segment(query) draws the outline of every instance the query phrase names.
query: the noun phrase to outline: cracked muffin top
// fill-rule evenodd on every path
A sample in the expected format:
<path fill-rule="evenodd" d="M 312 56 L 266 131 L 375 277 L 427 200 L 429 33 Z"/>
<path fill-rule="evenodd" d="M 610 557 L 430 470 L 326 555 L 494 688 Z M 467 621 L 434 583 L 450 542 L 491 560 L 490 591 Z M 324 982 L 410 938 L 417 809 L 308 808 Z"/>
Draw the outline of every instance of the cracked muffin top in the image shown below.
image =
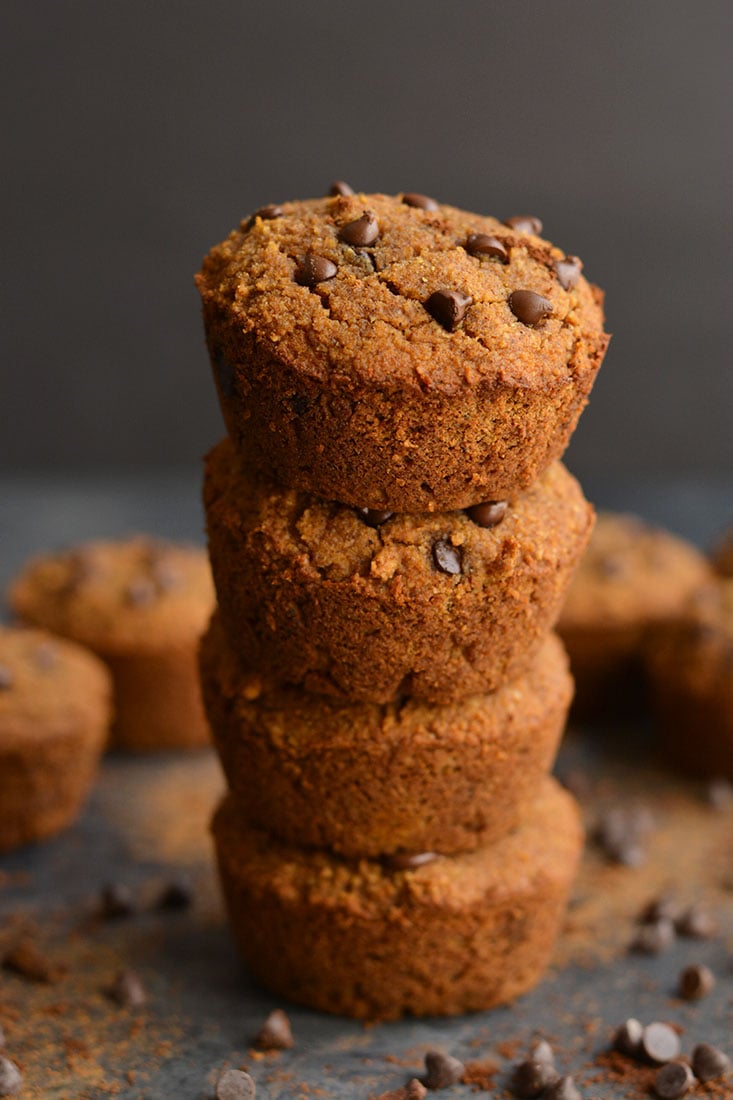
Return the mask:
<path fill-rule="evenodd" d="M 418 195 L 337 194 L 322 198 L 262 208 L 208 254 L 196 281 L 207 308 L 231 316 L 258 348 L 316 381 L 339 373 L 353 382 L 440 391 L 447 394 L 484 382 L 549 390 L 596 368 L 608 340 L 603 331 L 602 293 L 583 278 L 581 262 L 539 237 L 540 221 L 527 216 L 504 221 L 465 212 Z"/>

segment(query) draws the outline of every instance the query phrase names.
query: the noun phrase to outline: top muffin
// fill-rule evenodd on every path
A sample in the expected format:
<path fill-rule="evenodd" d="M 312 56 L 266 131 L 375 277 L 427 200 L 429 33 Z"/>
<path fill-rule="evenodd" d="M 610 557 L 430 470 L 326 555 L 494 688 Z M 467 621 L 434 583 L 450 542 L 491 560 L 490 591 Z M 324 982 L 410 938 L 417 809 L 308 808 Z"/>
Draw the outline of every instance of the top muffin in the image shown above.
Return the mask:
<path fill-rule="evenodd" d="M 411 511 L 455 509 L 504 498 L 528 486 L 564 449 L 583 407 L 606 348 L 600 292 L 583 279 L 581 263 L 537 236 L 542 226 L 533 218 L 509 219 L 508 223 L 468 213 L 417 195 L 341 194 L 259 210 L 208 255 L 196 280 L 202 295 L 208 344 L 224 416 L 233 441 L 248 458 L 284 484 L 356 506 Z"/>

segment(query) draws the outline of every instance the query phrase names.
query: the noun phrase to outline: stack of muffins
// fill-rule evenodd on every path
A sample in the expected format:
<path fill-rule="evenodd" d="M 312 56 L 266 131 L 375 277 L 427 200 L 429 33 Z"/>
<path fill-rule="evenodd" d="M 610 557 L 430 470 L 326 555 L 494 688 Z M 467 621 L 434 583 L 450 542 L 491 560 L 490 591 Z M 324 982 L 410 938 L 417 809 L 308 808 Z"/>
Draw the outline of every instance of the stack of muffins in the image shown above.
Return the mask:
<path fill-rule="evenodd" d="M 549 776 L 573 689 L 564 653 L 552 630 L 571 576 L 591 534 L 592 510 L 559 459 L 580 414 L 607 346 L 600 293 L 581 277 L 581 263 L 541 239 L 536 218 L 497 220 L 462 212 L 421 195 L 364 195 L 337 183 L 327 198 L 263 208 L 212 251 L 198 276 L 210 357 L 229 436 L 208 455 L 204 495 L 218 608 L 201 648 L 204 701 L 230 790 L 213 823 L 221 875 L 234 933 L 254 975 L 276 992 L 321 1009 L 370 1019 L 484 1009 L 532 987 L 546 967 L 581 849 L 582 831 L 574 802 Z"/>

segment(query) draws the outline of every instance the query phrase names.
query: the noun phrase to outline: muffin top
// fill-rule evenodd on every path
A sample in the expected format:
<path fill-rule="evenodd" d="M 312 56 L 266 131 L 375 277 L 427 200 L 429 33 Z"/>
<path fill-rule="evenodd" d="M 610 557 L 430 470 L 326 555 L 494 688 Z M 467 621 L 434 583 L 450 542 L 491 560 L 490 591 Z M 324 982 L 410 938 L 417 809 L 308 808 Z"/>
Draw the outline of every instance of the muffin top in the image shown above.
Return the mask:
<path fill-rule="evenodd" d="M 340 194 L 319 199 L 291 202 L 260 209 L 208 255 L 196 280 L 207 310 L 229 318 L 242 335 L 248 352 L 266 356 L 295 368 L 316 381 L 339 375 L 345 384 L 437 390 L 449 395 L 483 382 L 551 389 L 595 369 L 608 340 L 603 333 L 602 294 L 581 276 L 582 263 L 538 236 L 542 223 L 531 217 L 501 220 L 468 213 L 418 195 Z"/>
<path fill-rule="evenodd" d="M 600 513 L 585 556 L 581 561 L 560 619 L 560 630 L 607 624 L 648 623 L 675 616 L 691 594 L 709 582 L 711 574 L 705 557 L 687 542 L 632 515 L 608 513 Z"/>
<path fill-rule="evenodd" d="M 30 562 L 9 588 L 9 603 L 19 619 L 82 643 L 104 656 L 182 647 L 190 648 L 203 631 L 214 605 L 213 586 L 206 552 L 201 548 L 136 536 L 126 540 L 90 542 L 61 553 L 40 557 Z"/>
<path fill-rule="evenodd" d="M 19 742 L 40 741 L 50 736 L 71 733 L 91 725 L 104 728 L 109 720 L 111 704 L 111 682 L 109 673 L 102 662 L 76 644 L 58 639 L 43 631 L 18 627 L 0 627 L 0 749 L 7 749 Z"/>

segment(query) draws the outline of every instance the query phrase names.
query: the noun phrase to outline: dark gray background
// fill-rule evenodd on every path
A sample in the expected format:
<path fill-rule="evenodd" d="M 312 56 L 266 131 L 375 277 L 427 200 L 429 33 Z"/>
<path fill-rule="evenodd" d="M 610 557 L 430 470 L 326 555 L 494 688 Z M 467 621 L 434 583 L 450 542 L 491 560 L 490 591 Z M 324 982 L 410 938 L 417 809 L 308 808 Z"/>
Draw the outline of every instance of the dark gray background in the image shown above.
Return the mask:
<path fill-rule="evenodd" d="M 366 190 L 420 190 L 448 202 L 499 215 L 537 213 L 551 239 L 584 258 L 588 275 L 605 287 L 613 344 L 570 453 L 575 472 L 683 471 L 726 476 L 733 468 L 733 374 L 729 346 L 733 296 L 731 170 L 733 4 L 728 0 L 555 0 L 551 2 L 371 2 L 264 3 L 59 0 L 42 4 L 4 0 L 2 33 L 3 259 L 4 288 L 0 457 L 3 471 L 161 466 L 193 463 L 222 432 L 203 346 L 193 275 L 204 252 L 249 211 L 266 202 L 323 193 L 335 176 Z"/>

